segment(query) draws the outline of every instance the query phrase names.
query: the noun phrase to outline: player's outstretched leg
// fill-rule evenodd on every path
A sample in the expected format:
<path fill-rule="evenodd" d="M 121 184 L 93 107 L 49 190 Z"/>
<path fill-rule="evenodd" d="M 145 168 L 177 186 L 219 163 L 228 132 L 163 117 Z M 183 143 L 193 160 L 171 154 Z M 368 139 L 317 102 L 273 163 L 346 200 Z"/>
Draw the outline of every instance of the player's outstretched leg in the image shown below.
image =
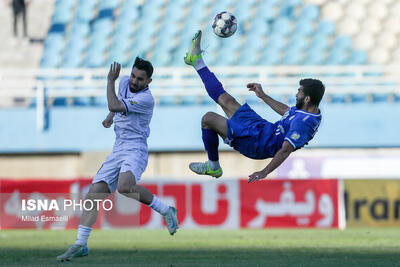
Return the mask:
<path fill-rule="evenodd" d="M 221 83 L 216 77 L 208 68 L 203 61 L 201 53 L 202 53 L 201 46 L 201 40 L 202 32 L 199 30 L 195 35 L 192 40 L 192 45 L 189 51 L 184 58 L 185 63 L 194 67 L 198 73 L 204 84 L 207 92 L 210 97 L 218 104 L 218 99 L 220 95 L 226 93 Z"/>

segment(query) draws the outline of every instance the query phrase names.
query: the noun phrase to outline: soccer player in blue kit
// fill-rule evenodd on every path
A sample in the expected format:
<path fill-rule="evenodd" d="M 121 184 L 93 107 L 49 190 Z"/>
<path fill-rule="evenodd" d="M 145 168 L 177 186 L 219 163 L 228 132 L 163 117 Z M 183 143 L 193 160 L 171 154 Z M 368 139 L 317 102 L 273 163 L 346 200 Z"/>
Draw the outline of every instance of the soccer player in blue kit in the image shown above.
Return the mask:
<path fill-rule="evenodd" d="M 219 163 L 218 148 L 219 143 L 218 134 L 222 137 L 226 143 L 245 156 L 254 159 L 263 159 L 272 158 L 268 165 L 262 170 L 249 175 L 248 183 L 264 178 L 284 162 L 291 153 L 307 144 L 314 136 L 321 122 L 321 114 L 318 106 L 326 89 L 321 81 L 314 79 L 304 79 L 299 82 L 300 86 L 296 95 L 296 106 L 290 108 L 286 105 L 273 99 L 263 92 L 261 85 L 256 83 L 247 84 L 247 88 L 252 91 L 276 112 L 283 116 L 279 121 L 272 123 L 262 118 L 246 104 L 241 105 L 230 95 L 224 89 L 221 83 L 205 64 L 201 56 L 202 51 L 200 46 L 202 33 L 198 31 L 192 40 L 192 45 L 184 59 L 185 63 L 194 67 L 202 80 L 209 96 L 222 107 L 228 119 L 214 112 L 209 112 L 204 115 L 201 122 L 203 143 L 208 155 L 208 161 L 190 163 L 189 168 L 194 172 L 201 175 L 208 175 L 218 178 L 223 174 L 222 169 Z"/>
<path fill-rule="evenodd" d="M 148 154 L 147 139 L 150 133 L 149 125 L 153 114 L 154 104 L 154 99 L 148 86 L 152 80 L 153 67 L 150 62 L 137 57 L 132 68 L 131 75 L 121 77 L 117 96 L 115 92 L 115 82 L 120 72 L 120 64 L 114 62 L 111 66 L 108 74 L 107 93 L 108 108 L 110 112 L 103 122 L 103 127 L 108 128 L 114 123 L 114 130 L 116 134 L 116 138 L 112 152 L 100 168 L 94 178 L 86 199 L 93 200 L 103 200 L 116 190 L 123 195 L 147 205 L 162 215 L 171 236 L 176 232 L 178 227 L 177 212 L 175 208 L 167 206 L 157 196 L 152 194 L 148 189 L 138 184 L 142 174 L 147 166 Z M 56 258 L 61 261 L 70 260 L 74 258 L 88 255 L 87 242 L 98 213 L 97 208 L 90 210 L 83 210 L 76 241 L 65 253 Z"/>

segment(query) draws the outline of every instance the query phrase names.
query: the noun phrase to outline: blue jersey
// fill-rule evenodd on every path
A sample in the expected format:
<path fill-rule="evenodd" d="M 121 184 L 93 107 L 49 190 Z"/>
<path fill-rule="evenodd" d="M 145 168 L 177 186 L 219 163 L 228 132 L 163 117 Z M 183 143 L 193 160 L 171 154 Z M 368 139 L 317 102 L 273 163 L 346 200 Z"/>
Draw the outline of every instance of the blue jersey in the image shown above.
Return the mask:
<path fill-rule="evenodd" d="M 249 158 L 258 159 L 263 159 L 273 157 L 282 146 L 285 140 L 289 142 L 293 147 L 295 151 L 307 144 L 314 136 L 321 122 L 321 114 L 314 114 L 292 107 L 287 111 L 279 121 L 271 123 L 261 117 L 246 104 L 243 104 L 235 113 L 231 119 L 227 120 L 228 128 L 228 136 L 226 142 L 230 144 L 233 148 Z"/>
<path fill-rule="evenodd" d="M 296 150 L 308 144 L 308 143 L 314 136 L 320 124 L 321 120 L 321 113 L 317 114 L 311 113 L 298 109 L 294 106 L 289 109 L 282 117 L 281 119 L 274 124 L 275 128 L 274 138 L 276 150 L 277 151 L 281 148 L 284 141 L 288 141 L 293 147 L 295 151 Z"/>

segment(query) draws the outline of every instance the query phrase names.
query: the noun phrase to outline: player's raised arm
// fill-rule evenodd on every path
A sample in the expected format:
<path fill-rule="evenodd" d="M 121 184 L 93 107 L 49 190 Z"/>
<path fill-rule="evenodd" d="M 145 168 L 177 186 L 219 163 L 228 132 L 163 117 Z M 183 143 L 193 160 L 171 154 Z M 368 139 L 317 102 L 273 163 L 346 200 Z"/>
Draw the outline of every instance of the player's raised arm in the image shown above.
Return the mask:
<path fill-rule="evenodd" d="M 114 64 L 111 64 L 107 79 L 108 79 L 107 86 L 107 94 L 108 108 L 110 112 L 126 112 L 126 110 L 125 106 L 117 97 L 115 93 L 115 82 L 116 80 L 119 76 L 121 65 L 116 62 L 112 63 Z"/>
<path fill-rule="evenodd" d="M 294 150 L 293 146 L 287 141 L 284 141 L 282 147 L 275 155 L 271 161 L 262 171 L 256 172 L 250 175 L 248 180 L 248 184 L 249 183 L 262 179 L 266 178 L 268 174 L 269 174 L 283 163 L 286 159 Z"/>
<path fill-rule="evenodd" d="M 247 89 L 248 87 L 250 92 L 251 91 L 255 92 L 256 96 L 260 98 L 276 112 L 281 115 L 283 115 L 289 108 L 288 106 L 283 103 L 280 102 L 275 100 L 266 94 L 264 92 L 261 85 L 258 83 L 251 83 L 247 84 Z"/>

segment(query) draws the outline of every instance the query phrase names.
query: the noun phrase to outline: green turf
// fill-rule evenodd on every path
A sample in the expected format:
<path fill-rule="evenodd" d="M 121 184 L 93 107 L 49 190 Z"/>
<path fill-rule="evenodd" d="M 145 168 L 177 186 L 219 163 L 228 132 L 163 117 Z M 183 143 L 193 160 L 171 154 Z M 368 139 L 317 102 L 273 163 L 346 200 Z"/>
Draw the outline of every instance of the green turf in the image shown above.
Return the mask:
<path fill-rule="evenodd" d="M 19 266 L 24 265 L 35 266 L 86 266 L 90 265 L 117 266 L 400 266 L 400 229 L 391 229 L 349 229 L 344 231 L 332 230 L 188 230 L 180 229 L 176 235 L 171 237 L 166 230 L 93 230 L 89 243 L 90 253 L 88 257 L 75 259 L 71 262 L 56 263 L 56 256 L 64 252 L 69 244 L 73 243 L 77 231 L 0 230 L 0 266 Z"/>

